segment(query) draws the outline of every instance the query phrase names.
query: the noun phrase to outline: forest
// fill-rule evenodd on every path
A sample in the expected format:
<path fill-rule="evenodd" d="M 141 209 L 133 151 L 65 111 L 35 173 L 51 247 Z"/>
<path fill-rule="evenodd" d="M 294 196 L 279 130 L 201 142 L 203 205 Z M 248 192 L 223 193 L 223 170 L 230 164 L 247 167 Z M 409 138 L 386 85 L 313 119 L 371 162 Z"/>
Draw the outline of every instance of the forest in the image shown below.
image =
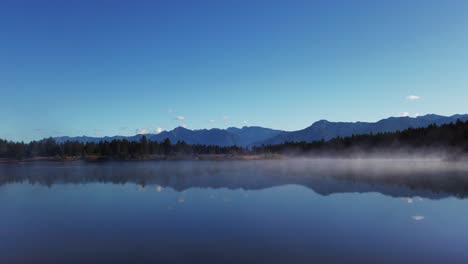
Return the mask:
<path fill-rule="evenodd" d="M 166 157 L 195 157 L 199 155 L 260 155 L 264 154 L 297 155 L 346 155 L 358 151 L 371 153 L 378 151 L 399 151 L 403 150 L 408 152 L 422 150 L 448 150 L 454 153 L 468 153 L 468 122 L 457 122 L 439 126 L 433 125 L 422 128 L 411 128 L 401 131 L 361 135 L 353 135 L 349 137 L 338 137 L 328 141 L 302 142 L 286 142 L 281 144 L 256 146 L 245 148 L 237 146 L 191 145 L 181 141 L 173 143 L 168 139 L 161 142 L 149 141 L 144 135 L 139 141 L 117 140 L 92 143 L 72 142 L 58 143 L 52 138 L 26 143 L 9 141 L 0 139 L 0 158 L 16 160 L 31 159 L 41 157 L 45 158 L 64 159 L 71 157 L 86 159 L 88 157 L 102 157 L 119 160 L 140 159 L 151 156 Z"/>
<path fill-rule="evenodd" d="M 463 122 L 458 119 L 455 123 L 451 123 L 439 126 L 432 124 L 427 127 L 415 128 L 411 128 L 401 131 L 371 134 L 353 135 L 349 137 L 337 137 L 327 141 L 322 140 L 313 142 L 286 142 L 282 144 L 252 147 L 252 151 L 256 153 L 279 153 L 289 155 L 301 154 L 334 155 L 343 155 L 354 154 L 358 152 L 374 153 L 379 152 L 401 152 L 414 153 L 423 151 L 432 152 L 450 152 L 454 154 L 468 153 L 468 122 Z"/>

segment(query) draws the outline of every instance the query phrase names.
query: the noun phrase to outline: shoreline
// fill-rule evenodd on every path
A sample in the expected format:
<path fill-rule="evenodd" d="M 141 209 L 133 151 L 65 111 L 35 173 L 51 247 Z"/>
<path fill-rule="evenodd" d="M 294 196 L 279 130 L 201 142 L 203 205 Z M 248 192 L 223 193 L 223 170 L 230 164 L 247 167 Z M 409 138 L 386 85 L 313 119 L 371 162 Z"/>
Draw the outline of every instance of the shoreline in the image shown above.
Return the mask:
<path fill-rule="evenodd" d="M 16 159 L 0 158 L 0 164 L 13 164 L 24 163 L 47 162 L 71 162 L 80 161 L 92 163 L 99 162 L 121 162 L 144 161 L 241 161 L 276 160 L 307 159 L 315 160 L 324 159 L 357 160 L 435 160 L 447 162 L 468 162 L 468 156 L 462 155 L 447 155 L 444 153 L 430 153 L 420 154 L 398 153 L 388 153 L 384 155 L 373 153 L 354 155 L 348 153 L 339 155 L 298 155 L 276 154 L 267 153 L 269 154 L 246 154 L 240 155 L 220 154 L 184 155 L 177 156 L 151 155 L 133 158 L 129 158 L 121 159 L 108 156 L 91 156 L 83 157 L 79 156 L 71 157 L 38 157 L 21 159 L 21 160 Z"/>
<path fill-rule="evenodd" d="M 0 159 L 0 164 L 12 164 L 23 163 L 44 162 L 42 161 L 51 162 L 71 162 L 75 161 L 96 162 L 114 161 L 115 162 L 138 161 L 176 161 L 191 160 L 195 161 L 200 160 L 200 161 L 207 160 L 217 160 L 221 161 L 228 160 L 266 160 L 283 159 L 287 159 L 286 156 L 277 154 L 239 155 L 211 154 L 204 154 L 206 155 L 186 156 L 168 156 L 152 155 L 143 157 L 123 159 L 120 159 L 107 156 L 99 156 L 77 157 L 67 157 L 63 158 L 59 157 L 39 157 L 20 159 L 22 160 L 14 159 L 10 159 L 4 158 Z"/>

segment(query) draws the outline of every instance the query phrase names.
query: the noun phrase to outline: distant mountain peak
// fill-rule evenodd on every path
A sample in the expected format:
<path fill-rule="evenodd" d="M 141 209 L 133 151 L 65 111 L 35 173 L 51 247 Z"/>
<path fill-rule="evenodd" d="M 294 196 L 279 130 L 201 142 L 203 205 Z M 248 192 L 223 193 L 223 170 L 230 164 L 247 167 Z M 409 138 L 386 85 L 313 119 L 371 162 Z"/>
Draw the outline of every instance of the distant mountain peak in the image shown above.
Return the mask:
<path fill-rule="evenodd" d="M 329 123 L 331 122 L 325 119 L 322 119 L 317 121 L 314 123 L 319 124 L 325 123 Z"/>
<path fill-rule="evenodd" d="M 191 131 L 191 130 L 187 128 L 182 126 L 179 126 L 175 128 L 174 127 L 173 131 Z"/>

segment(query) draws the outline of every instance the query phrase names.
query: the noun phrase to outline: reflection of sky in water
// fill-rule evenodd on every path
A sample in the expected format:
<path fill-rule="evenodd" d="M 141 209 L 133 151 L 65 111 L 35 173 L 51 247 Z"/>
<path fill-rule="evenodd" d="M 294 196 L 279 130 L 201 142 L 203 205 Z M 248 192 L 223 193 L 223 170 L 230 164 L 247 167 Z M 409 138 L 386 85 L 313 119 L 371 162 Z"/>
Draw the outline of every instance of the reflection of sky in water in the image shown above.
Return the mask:
<path fill-rule="evenodd" d="M 468 261 L 466 246 L 468 242 L 468 200 L 439 195 L 424 191 L 415 193 L 426 195 L 428 199 L 422 198 L 404 186 L 371 185 L 364 187 L 358 183 L 334 181 L 327 178 L 322 181 L 299 181 L 308 175 L 294 175 L 290 184 L 274 175 L 273 185 L 262 172 L 246 175 L 229 174 L 239 178 L 238 182 L 198 171 L 198 176 L 185 177 L 181 174 L 149 180 L 142 184 L 138 181 L 125 183 L 96 182 L 95 178 L 103 179 L 106 172 L 94 170 L 93 181 L 63 184 L 57 178 L 51 186 L 14 182 L 0 186 L 0 263 L 57 262 L 70 263 L 69 256 L 78 264 L 97 258 L 101 262 L 123 263 L 128 262 L 153 263 L 157 260 L 163 262 L 186 262 L 194 259 L 203 263 L 238 262 L 263 263 L 359 262 L 398 263 L 463 263 Z M 355 193 L 356 184 L 367 192 Z M 181 190 L 176 188 L 190 186 Z"/>
<path fill-rule="evenodd" d="M 381 261 L 418 261 L 422 255 L 425 262 L 468 259 L 465 247 L 467 241 L 468 201 L 452 198 L 423 202 L 401 203 L 401 198 L 392 198 L 376 193 L 321 196 L 302 186 L 291 185 L 251 191 L 204 188 L 193 188 L 182 193 L 167 187 L 163 192 L 147 190 L 157 190 L 156 186 L 145 186 L 145 192 L 141 192 L 142 188 L 133 184 L 118 185 L 93 183 L 85 185 L 55 185 L 50 187 L 22 184 L 12 184 L 0 188 L 0 211 L 0 263 L 12 263 L 16 260 L 26 260 L 30 257 L 46 261 L 52 256 L 59 258 L 66 252 L 68 256 L 81 256 L 84 262 L 99 251 L 103 260 L 123 260 L 131 256 L 136 257 L 143 254 L 142 261 L 158 258 L 169 261 L 184 261 L 183 255 L 210 261 L 231 257 L 240 261 L 251 261 L 268 260 L 305 262 L 312 261 Z"/>

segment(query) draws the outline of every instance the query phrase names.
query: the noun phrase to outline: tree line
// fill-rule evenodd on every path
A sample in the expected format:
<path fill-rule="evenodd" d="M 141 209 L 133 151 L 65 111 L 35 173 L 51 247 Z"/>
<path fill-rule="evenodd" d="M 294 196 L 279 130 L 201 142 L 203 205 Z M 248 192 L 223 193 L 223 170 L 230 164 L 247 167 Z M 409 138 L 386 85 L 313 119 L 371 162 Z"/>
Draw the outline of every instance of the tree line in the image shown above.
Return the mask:
<path fill-rule="evenodd" d="M 281 144 L 256 146 L 249 148 L 234 146 L 223 146 L 194 144 L 193 145 L 180 141 L 172 143 L 168 138 L 161 142 L 150 141 L 143 135 L 139 141 L 118 140 L 102 141 L 98 143 L 70 141 L 58 143 L 52 138 L 45 139 L 28 143 L 0 140 L 0 158 L 15 159 L 21 160 L 26 158 L 45 157 L 53 157 L 57 158 L 76 157 L 86 158 L 90 156 L 107 157 L 115 159 L 137 159 L 153 155 L 168 157 L 173 156 L 193 156 L 207 154 L 240 155 L 265 154 L 303 155 L 312 154 L 330 154 L 337 155 L 349 153 L 356 150 L 368 152 L 377 151 L 391 151 L 405 149 L 413 150 L 424 149 L 442 149 L 468 153 L 468 122 L 459 121 L 439 126 L 434 124 L 424 128 L 411 128 L 401 131 L 360 135 L 353 135 L 349 137 L 338 137 L 328 141 L 300 142 L 286 142 Z"/>
<path fill-rule="evenodd" d="M 7 141 L 0 139 L 0 158 L 19 159 L 42 157 L 53 157 L 57 158 L 76 157 L 86 158 L 87 157 L 107 157 L 117 159 L 137 159 L 146 157 L 151 155 L 166 156 L 189 156 L 197 154 L 226 154 L 224 155 L 246 154 L 246 149 L 236 146 L 195 145 L 190 145 L 182 141 L 179 141 L 173 144 L 168 138 L 161 142 L 154 141 L 150 141 L 143 135 L 139 141 L 129 141 L 125 139 L 121 140 L 103 141 L 98 143 L 90 142 L 67 141 L 63 143 L 57 143 L 53 138 L 49 138 L 38 141 L 33 141 L 29 143 Z"/>

